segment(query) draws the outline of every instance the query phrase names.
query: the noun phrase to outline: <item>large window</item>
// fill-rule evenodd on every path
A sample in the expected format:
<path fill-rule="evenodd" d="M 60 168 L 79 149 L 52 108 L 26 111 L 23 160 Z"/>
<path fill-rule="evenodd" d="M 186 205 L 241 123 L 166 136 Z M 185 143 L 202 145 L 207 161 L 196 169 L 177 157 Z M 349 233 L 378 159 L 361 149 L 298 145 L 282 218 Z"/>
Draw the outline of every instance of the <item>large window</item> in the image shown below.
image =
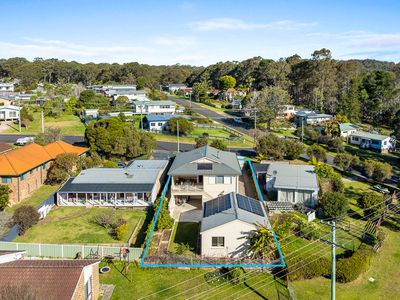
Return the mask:
<path fill-rule="evenodd" d="M 224 176 L 216 176 L 215 179 L 215 183 L 218 184 L 223 184 L 224 182 Z"/>
<path fill-rule="evenodd" d="M 91 300 L 92 298 L 92 277 L 91 275 L 88 279 L 88 280 L 85 284 L 85 300 Z"/>
<path fill-rule="evenodd" d="M 224 237 L 212 237 L 212 247 L 224 247 L 225 245 L 224 241 Z"/>
<path fill-rule="evenodd" d="M 24 180 L 27 179 L 28 173 L 23 173 L 25 174 L 22 174 L 20 178 L 22 179 L 20 180 Z"/>
<path fill-rule="evenodd" d="M 11 184 L 12 182 L 12 178 L 10 177 L 2 177 L 1 180 L 2 184 Z"/>

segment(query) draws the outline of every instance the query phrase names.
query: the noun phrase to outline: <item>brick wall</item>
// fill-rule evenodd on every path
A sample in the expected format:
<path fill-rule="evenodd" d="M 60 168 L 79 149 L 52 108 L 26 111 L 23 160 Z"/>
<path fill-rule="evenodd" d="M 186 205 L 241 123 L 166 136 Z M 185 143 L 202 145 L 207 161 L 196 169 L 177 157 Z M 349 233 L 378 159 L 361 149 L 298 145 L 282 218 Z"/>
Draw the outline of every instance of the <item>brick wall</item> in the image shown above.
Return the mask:
<path fill-rule="evenodd" d="M 77 285 L 73 296 L 71 299 L 72 300 L 84 300 L 85 298 L 84 280 L 84 275 L 83 271 L 82 271 Z M 92 299 L 96 299 L 98 298 L 94 298 Z"/>
<path fill-rule="evenodd" d="M 39 188 L 43 185 L 46 180 L 48 171 L 50 166 L 50 162 L 47 168 L 40 166 L 26 173 L 26 178 L 22 181 L 22 176 L 12 177 L 12 182 L 8 185 L 12 191 L 10 195 L 10 199 L 9 204 L 12 205 L 17 203 L 30 196 Z"/>
<path fill-rule="evenodd" d="M 92 299 L 95 300 L 99 299 L 100 293 L 99 272 L 99 264 L 94 264 L 92 267 Z M 82 272 L 75 290 L 74 296 L 73 296 L 72 300 L 84 300 L 85 298 L 84 274 L 82 270 Z"/>
<path fill-rule="evenodd" d="M 92 268 L 92 278 L 93 288 L 92 293 L 93 295 L 92 299 L 98 299 L 100 295 L 100 291 L 99 274 L 99 264 L 94 264 Z"/>

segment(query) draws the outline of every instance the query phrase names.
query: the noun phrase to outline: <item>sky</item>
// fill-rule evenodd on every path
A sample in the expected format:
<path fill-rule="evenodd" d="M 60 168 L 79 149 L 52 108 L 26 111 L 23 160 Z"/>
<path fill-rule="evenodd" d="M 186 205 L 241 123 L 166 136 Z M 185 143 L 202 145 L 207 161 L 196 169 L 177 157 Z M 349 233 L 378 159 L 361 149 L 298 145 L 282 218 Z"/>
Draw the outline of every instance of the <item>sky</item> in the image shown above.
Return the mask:
<path fill-rule="evenodd" d="M 239 61 L 256 56 L 277 59 L 297 54 L 308 59 L 315 49 L 328 48 L 335 59 L 366 58 L 400 62 L 400 0 L 358 0 L 336 1 L 268 0 L 213 0 L 189 1 L 161 0 L 157 1 L 147 0 L 138 1 L 66 0 L 0 0 L 1 14 L 0 58 L 25 57 L 30 60 L 37 57 L 64 59 L 68 61 L 117 63 L 136 62 L 156 65 L 186 64 L 204 66 L 222 61 Z"/>

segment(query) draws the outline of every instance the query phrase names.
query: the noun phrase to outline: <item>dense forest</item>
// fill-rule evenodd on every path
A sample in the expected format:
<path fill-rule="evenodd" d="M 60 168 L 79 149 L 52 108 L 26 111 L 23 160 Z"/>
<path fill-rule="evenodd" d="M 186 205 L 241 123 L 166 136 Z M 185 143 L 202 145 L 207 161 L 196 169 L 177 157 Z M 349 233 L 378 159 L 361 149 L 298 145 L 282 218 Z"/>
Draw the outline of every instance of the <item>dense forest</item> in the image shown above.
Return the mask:
<path fill-rule="evenodd" d="M 26 88 L 38 82 L 53 83 L 81 83 L 85 85 L 107 83 L 136 83 L 151 89 L 158 89 L 160 84 L 173 83 L 186 83 L 190 86 L 202 85 L 203 90 L 213 88 L 222 89 L 220 80 L 222 76 L 231 76 L 235 78 L 236 89 L 251 92 L 265 90 L 264 97 L 269 104 L 269 99 L 282 98 L 296 104 L 322 112 L 335 114 L 339 113 L 347 116 L 354 121 L 360 120 L 377 126 L 386 125 L 391 127 L 396 125 L 400 119 L 400 63 L 386 62 L 374 60 L 335 60 L 328 49 L 315 50 L 310 59 L 304 59 L 297 55 L 277 60 L 265 59 L 261 57 L 250 58 L 241 62 L 233 61 L 221 62 L 205 67 L 196 67 L 184 65 L 160 66 L 152 66 L 138 63 L 112 64 L 103 63 L 97 64 L 92 63 L 84 64 L 55 59 L 45 59 L 38 58 L 31 62 L 23 58 L 0 59 L 0 77 L 6 80 L 16 78 L 21 80 L 19 88 Z"/>

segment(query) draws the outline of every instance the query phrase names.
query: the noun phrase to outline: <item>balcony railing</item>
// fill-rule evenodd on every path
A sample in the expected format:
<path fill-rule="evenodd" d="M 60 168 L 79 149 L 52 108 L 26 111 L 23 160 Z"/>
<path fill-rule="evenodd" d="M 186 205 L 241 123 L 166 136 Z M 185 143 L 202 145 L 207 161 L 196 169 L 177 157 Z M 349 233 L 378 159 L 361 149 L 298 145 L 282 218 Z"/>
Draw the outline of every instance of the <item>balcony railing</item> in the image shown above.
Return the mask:
<path fill-rule="evenodd" d="M 173 191 L 192 192 L 202 192 L 203 190 L 203 185 L 201 184 L 184 183 L 180 184 L 179 183 L 177 184 L 172 185 L 172 189 Z"/>

